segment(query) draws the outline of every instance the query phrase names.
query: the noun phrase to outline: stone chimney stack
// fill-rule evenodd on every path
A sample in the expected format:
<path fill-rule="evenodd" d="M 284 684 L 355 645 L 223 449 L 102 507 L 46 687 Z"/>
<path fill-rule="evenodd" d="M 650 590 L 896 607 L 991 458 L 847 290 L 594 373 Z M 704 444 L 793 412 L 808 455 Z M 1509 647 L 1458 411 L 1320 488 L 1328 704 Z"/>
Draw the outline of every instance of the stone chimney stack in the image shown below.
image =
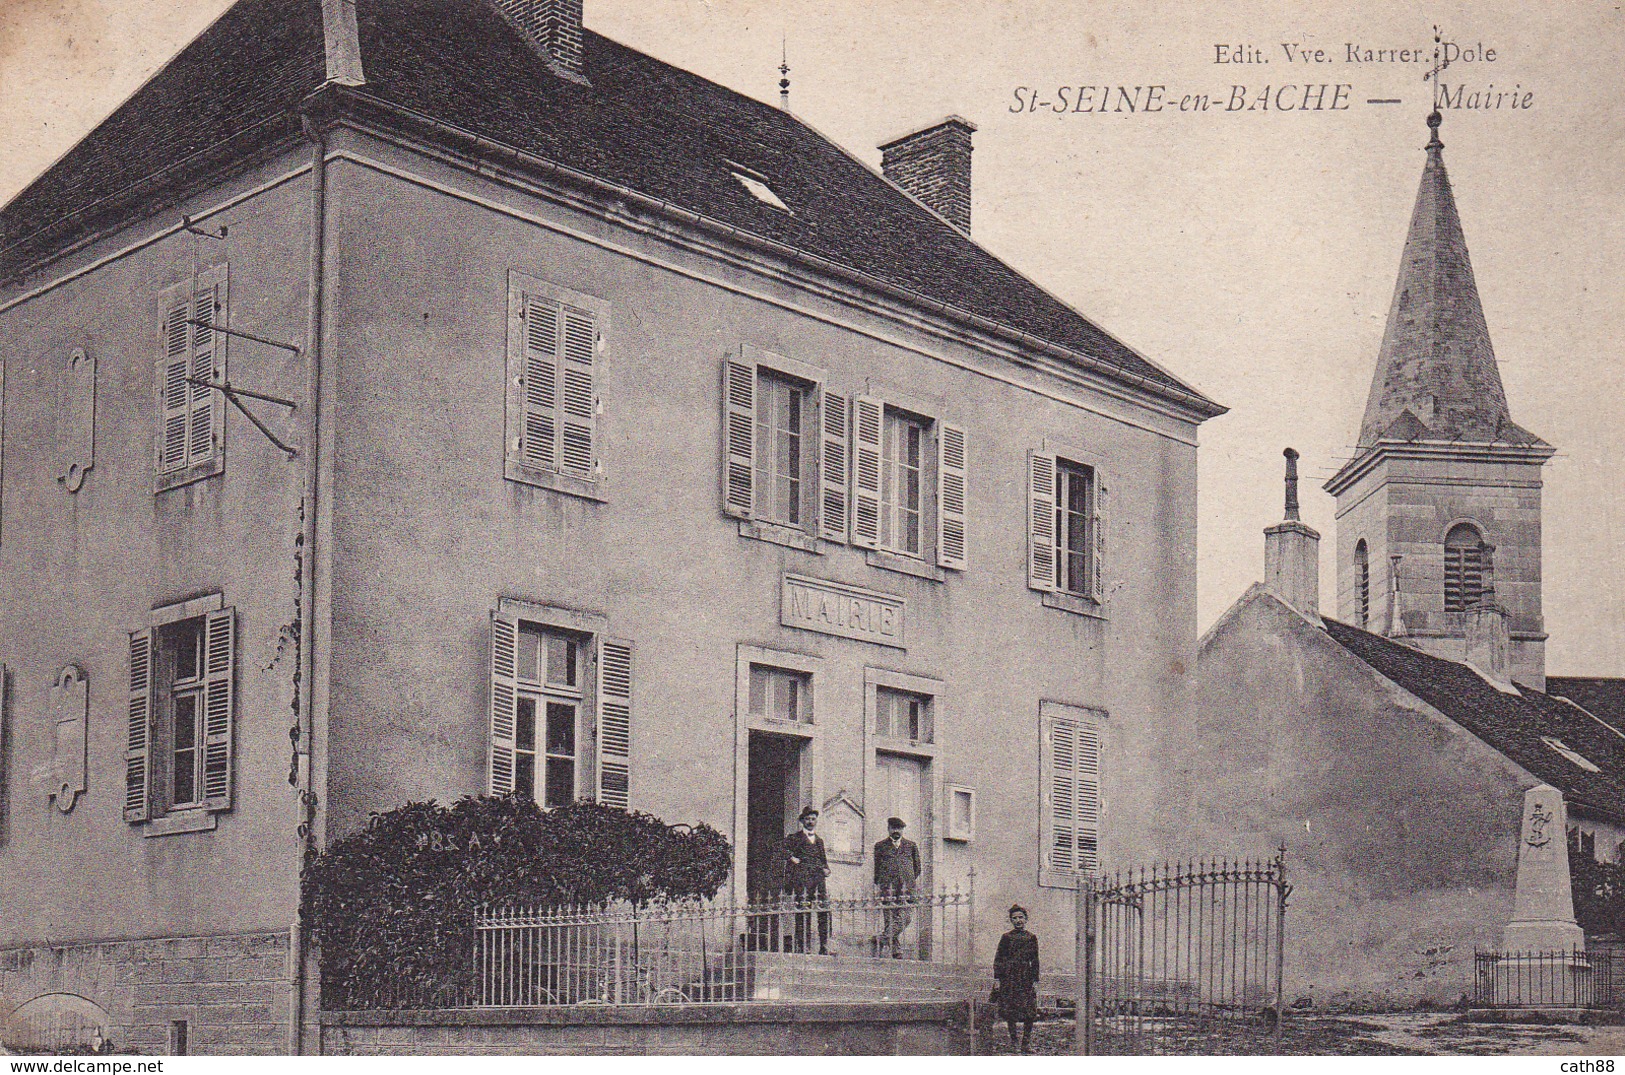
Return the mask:
<path fill-rule="evenodd" d="M 957 116 L 950 116 L 936 124 L 881 145 L 883 175 L 967 234 L 971 224 L 971 165 L 973 124 Z"/>
<path fill-rule="evenodd" d="M 1266 541 L 1265 585 L 1278 598 L 1318 624 L 1319 573 L 1318 552 L 1320 534 L 1300 521 L 1299 515 L 1297 461 L 1299 454 L 1289 446 L 1283 453 L 1286 460 L 1285 520 L 1265 530 Z"/>
<path fill-rule="evenodd" d="M 498 6 L 544 51 L 555 70 L 564 77 L 577 81 L 586 82 L 582 66 L 583 0 L 496 0 Z"/>
<path fill-rule="evenodd" d="M 1506 609 L 1488 597 L 1465 612 L 1465 661 L 1494 683 L 1510 687 L 1510 640 Z"/>

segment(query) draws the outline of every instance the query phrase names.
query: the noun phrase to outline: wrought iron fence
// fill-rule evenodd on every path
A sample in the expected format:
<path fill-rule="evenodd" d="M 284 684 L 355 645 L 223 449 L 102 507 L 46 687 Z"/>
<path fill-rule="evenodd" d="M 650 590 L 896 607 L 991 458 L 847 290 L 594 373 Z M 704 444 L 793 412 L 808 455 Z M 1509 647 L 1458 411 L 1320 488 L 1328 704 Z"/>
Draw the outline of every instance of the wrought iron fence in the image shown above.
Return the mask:
<path fill-rule="evenodd" d="M 1615 960 L 1616 952 L 1575 949 L 1551 951 L 1475 952 L 1474 1007 L 1490 1009 L 1619 1009 L 1625 1006 L 1625 966 Z"/>
<path fill-rule="evenodd" d="M 1165 1042 L 1188 1031 L 1192 1023 L 1215 1019 L 1254 1020 L 1257 1026 L 1279 1034 L 1286 904 L 1290 892 L 1283 854 L 1270 861 L 1216 861 L 1133 869 L 1085 880 L 1080 895 L 1080 965 L 1086 969 L 1079 996 L 1088 1018 L 1080 1018 L 1079 1049 L 1087 1053 L 1157 1053 Z"/>
<path fill-rule="evenodd" d="M 974 940 L 969 894 L 945 890 L 932 894 L 874 894 L 855 898 L 811 899 L 776 898 L 739 905 L 697 901 L 662 903 L 640 908 L 624 905 L 540 909 L 488 908 L 477 913 L 474 950 L 477 1006 L 634 1005 L 729 1003 L 754 999 L 761 953 L 838 953 L 844 958 L 890 958 L 957 964 L 971 960 Z"/>

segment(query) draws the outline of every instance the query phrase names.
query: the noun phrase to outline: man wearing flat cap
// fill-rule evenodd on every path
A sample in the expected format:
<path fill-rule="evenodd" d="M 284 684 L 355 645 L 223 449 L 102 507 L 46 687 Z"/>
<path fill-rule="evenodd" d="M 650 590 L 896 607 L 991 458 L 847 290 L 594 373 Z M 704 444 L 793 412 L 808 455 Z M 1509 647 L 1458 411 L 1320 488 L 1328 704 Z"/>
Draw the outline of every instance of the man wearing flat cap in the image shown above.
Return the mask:
<path fill-rule="evenodd" d="M 818 810 L 809 805 L 799 815 L 800 830 L 787 834 L 781 845 L 784 868 L 786 894 L 798 904 L 807 908 L 794 913 L 794 946 L 796 951 L 805 952 L 809 950 L 813 911 L 811 906 L 826 908 L 827 895 L 826 879 L 830 872 L 824 842 L 815 832 L 819 814 Z M 828 954 L 828 937 L 830 930 L 830 915 L 827 909 L 816 911 L 820 954 Z"/>
<path fill-rule="evenodd" d="M 888 837 L 874 845 L 874 882 L 883 899 L 883 929 L 878 941 L 878 955 L 889 949 L 893 958 L 903 958 L 899 939 L 912 920 L 912 898 L 916 882 L 921 872 L 921 860 L 917 845 L 902 835 L 906 825 L 900 817 L 887 818 Z"/>

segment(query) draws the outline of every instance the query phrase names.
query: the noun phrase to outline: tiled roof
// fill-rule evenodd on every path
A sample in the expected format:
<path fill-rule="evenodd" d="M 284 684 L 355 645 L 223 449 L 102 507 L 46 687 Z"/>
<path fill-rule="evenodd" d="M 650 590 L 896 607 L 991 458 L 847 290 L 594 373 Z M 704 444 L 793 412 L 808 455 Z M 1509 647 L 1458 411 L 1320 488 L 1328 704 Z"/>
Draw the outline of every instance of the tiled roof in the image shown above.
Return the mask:
<path fill-rule="evenodd" d="M 1439 658 L 1327 618 L 1324 626 L 1331 637 L 1374 670 L 1470 732 L 1539 779 L 1563 791 L 1570 804 L 1616 820 L 1625 820 L 1625 738 L 1560 698 L 1519 686 L 1514 694 L 1498 690 L 1467 665 Z M 1593 773 L 1557 749 L 1559 744 L 1601 770 Z"/>
<path fill-rule="evenodd" d="M 1546 684 L 1548 694 L 1568 699 L 1615 728 L 1625 732 L 1625 679 L 1589 677 L 1549 677 Z"/>
<path fill-rule="evenodd" d="M 592 33 L 584 33 L 584 85 L 557 76 L 521 34 L 484 0 L 357 0 L 357 15 L 366 83 L 355 92 L 783 246 L 1075 353 L 1185 400 L 1201 413 L 1222 413 L 1220 409 L 982 249 L 793 116 Z M 241 0 L 67 157 L 0 213 L 4 246 L 186 154 L 256 124 L 298 124 L 293 109 L 325 76 L 319 0 Z M 734 164 L 759 173 L 790 212 L 773 208 L 732 177 Z M 39 250 L 0 251 L 0 263 L 38 255 Z"/>

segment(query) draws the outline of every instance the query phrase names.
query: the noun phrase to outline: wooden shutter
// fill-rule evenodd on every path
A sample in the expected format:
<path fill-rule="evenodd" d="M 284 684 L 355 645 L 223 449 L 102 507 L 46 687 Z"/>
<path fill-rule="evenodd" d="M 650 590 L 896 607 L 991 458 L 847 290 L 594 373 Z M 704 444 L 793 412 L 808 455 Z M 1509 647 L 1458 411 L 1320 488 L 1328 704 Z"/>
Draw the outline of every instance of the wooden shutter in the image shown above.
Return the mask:
<path fill-rule="evenodd" d="M 1078 790 L 1077 783 L 1078 729 L 1076 721 L 1052 716 L 1049 722 L 1050 772 L 1048 803 L 1050 818 L 1049 865 L 1054 869 L 1071 870 L 1078 868 L 1077 842 Z"/>
<path fill-rule="evenodd" d="M 600 647 L 598 696 L 598 780 L 597 801 L 604 805 L 626 809 L 629 805 L 629 772 L 631 729 L 631 642 L 605 638 Z"/>
<path fill-rule="evenodd" d="M 191 332 L 186 322 L 192 311 L 191 298 L 182 292 L 168 296 L 161 331 L 160 355 L 157 366 L 158 411 L 160 418 L 157 448 L 157 466 L 160 473 L 167 473 L 185 468 L 187 463 L 189 439 L 188 434 L 189 416 L 192 399 L 191 388 L 186 379 L 189 375 Z"/>
<path fill-rule="evenodd" d="M 558 361 L 560 322 L 557 303 L 526 295 L 523 299 L 524 322 L 522 341 L 522 423 L 520 437 L 520 459 L 526 466 L 553 472 L 558 468 L 558 426 L 557 415 L 560 395 Z"/>
<path fill-rule="evenodd" d="M 129 686 L 127 698 L 127 738 L 124 819 L 129 822 L 146 821 L 150 816 L 152 668 L 152 632 L 150 628 L 131 633 L 129 637 Z"/>
<path fill-rule="evenodd" d="M 595 415 L 597 403 L 594 366 L 598 334 L 597 321 L 592 313 L 566 304 L 561 307 L 562 337 L 561 345 L 563 394 L 560 421 L 562 431 L 560 459 L 562 471 L 591 480 L 595 473 Z"/>
<path fill-rule="evenodd" d="M 1098 603 L 1104 603 L 1107 595 L 1105 566 L 1107 550 L 1107 516 L 1108 488 L 1102 471 L 1097 467 L 1092 470 L 1093 485 L 1091 502 L 1092 572 L 1090 596 Z"/>
<path fill-rule="evenodd" d="M 884 403 L 881 399 L 865 396 L 856 398 L 853 404 L 852 432 L 853 436 L 852 495 L 852 544 L 867 548 L 878 548 L 880 533 L 882 449 L 884 417 Z"/>
<path fill-rule="evenodd" d="M 1076 724 L 1076 844 L 1079 870 L 1092 871 L 1098 870 L 1099 858 L 1098 852 L 1100 811 L 1100 769 L 1101 747 L 1099 727 L 1093 721 L 1083 720 Z"/>
<path fill-rule="evenodd" d="M 518 701 L 517 680 L 518 620 L 494 611 L 491 615 L 491 681 L 488 767 L 490 795 L 498 796 L 512 793 L 515 785 L 515 741 Z"/>
<path fill-rule="evenodd" d="M 234 683 L 235 675 L 235 648 L 234 609 L 226 608 L 207 614 L 204 631 L 204 710 L 203 805 L 206 810 L 230 810 L 233 794 Z"/>
<path fill-rule="evenodd" d="M 848 540 L 849 522 L 849 401 L 845 395 L 825 388 L 822 392 L 820 405 L 819 510 L 819 534 L 824 539 L 843 543 Z"/>
<path fill-rule="evenodd" d="M 967 538 L 966 509 L 967 477 L 966 432 L 958 426 L 939 422 L 937 442 L 937 527 L 936 544 L 938 564 L 942 567 L 963 570 L 968 566 L 966 543 Z"/>
<path fill-rule="evenodd" d="M 723 499 L 725 514 L 748 519 L 754 515 L 754 464 L 755 402 L 757 372 L 755 364 L 743 358 L 728 357 L 725 361 L 723 371 Z"/>
<path fill-rule="evenodd" d="M 193 296 L 192 319 L 202 324 L 187 326 L 191 331 L 191 376 L 203 381 L 222 381 L 226 379 L 225 356 L 227 337 L 203 325 L 223 325 L 226 320 L 224 272 L 214 269 L 198 278 L 196 291 Z M 209 461 L 223 445 L 225 400 L 220 392 L 195 384 L 189 384 L 190 393 L 187 428 L 187 465 Z"/>
<path fill-rule="evenodd" d="M 1055 532 L 1055 499 L 1056 463 L 1054 455 L 1034 450 L 1029 453 L 1029 477 L 1028 488 L 1029 510 L 1029 587 L 1048 592 L 1056 591 Z"/>

